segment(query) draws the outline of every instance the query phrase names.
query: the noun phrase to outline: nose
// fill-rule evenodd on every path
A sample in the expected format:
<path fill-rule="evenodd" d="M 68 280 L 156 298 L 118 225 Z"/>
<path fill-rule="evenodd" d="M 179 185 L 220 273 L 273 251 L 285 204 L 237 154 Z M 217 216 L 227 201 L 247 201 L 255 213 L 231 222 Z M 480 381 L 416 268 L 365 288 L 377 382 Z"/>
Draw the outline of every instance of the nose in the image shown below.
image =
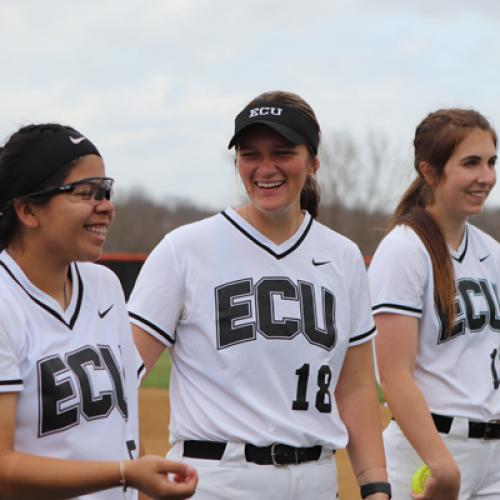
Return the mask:
<path fill-rule="evenodd" d="M 276 169 L 276 163 L 273 159 L 271 155 L 263 155 L 260 160 L 258 164 L 259 169 L 260 173 L 274 173 Z"/>
<path fill-rule="evenodd" d="M 115 209 L 113 202 L 111 200 L 104 197 L 102 200 L 97 201 L 97 203 L 94 208 L 95 211 L 99 213 L 110 213 L 111 217 L 115 216 L 114 215 Z"/>
<path fill-rule="evenodd" d="M 485 162 L 482 166 L 479 174 L 478 181 L 480 184 L 493 185 L 496 183 L 496 172 L 495 167 Z"/>

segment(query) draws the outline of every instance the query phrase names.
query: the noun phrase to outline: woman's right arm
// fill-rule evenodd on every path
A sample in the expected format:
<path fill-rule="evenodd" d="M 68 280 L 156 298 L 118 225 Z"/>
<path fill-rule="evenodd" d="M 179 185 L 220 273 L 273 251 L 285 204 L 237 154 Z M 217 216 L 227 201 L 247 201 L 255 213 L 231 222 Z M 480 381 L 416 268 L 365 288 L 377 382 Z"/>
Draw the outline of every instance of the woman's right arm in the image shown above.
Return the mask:
<path fill-rule="evenodd" d="M 460 484 L 460 474 L 457 465 L 437 431 L 424 397 L 414 380 L 413 375 L 418 345 L 418 318 L 394 314 L 383 313 L 374 316 L 378 333 L 376 340 L 376 350 L 382 389 L 392 414 L 405 436 L 431 471 L 431 477 L 427 482 L 424 494 L 413 497 L 420 500 L 457 500 Z"/>
<path fill-rule="evenodd" d="M 144 363 L 146 370 L 146 374 L 152 369 L 159 357 L 166 347 L 163 343 L 156 339 L 144 330 L 132 322 L 131 326 L 134 340 L 137 349 Z"/>
<path fill-rule="evenodd" d="M 14 448 L 15 425 L 17 393 L 2 393 L 0 399 L 0 498 L 51 499 L 60 499 L 78 496 L 114 487 L 121 485 L 120 461 L 73 461 L 42 457 L 18 452 Z M 194 470 L 186 465 L 166 460 L 160 457 L 146 456 L 137 460 L 125 461 L 125 478 L 128 486 L 136 488 L 157 499 L 183 499 L 193 495 L 197 482 L 197 476 Z M 168 473 L 175 475 L 173 479 L 169 479 Z"/>

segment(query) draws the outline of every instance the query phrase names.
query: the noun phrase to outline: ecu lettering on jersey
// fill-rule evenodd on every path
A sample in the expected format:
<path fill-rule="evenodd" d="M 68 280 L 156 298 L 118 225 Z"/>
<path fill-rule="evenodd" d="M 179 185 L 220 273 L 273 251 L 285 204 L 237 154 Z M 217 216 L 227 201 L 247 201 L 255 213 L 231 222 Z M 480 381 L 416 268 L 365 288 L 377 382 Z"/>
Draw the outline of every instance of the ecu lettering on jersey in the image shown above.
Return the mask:
<path fill-rule="evenodd" d="M 440 329 L 438 343 L 449 341 L 454 339 L 461 335 L 466 334 L 467 330 L 472 334 L 482 333 L 488 325 L 494 331 L 500 333 L 500 305 L 498 294 L 497 285 L 486 279 L 461 278 L 457 280 L 457 289 L 455 301 L 456 313 L 456 319 L 449 337 L 445 338 L 442 326 Z"/>
<path fill-rule="evenodd" d="M 37 364 L 39 408 L 39 437 L 62 431 L 79 424 L 81 416 L 88 421 L 106 418 L 116 407 L 125 421 L 129 417 L 122 376 L 122 370 L 110 346 L 100 344 L 98 348 L 88 345 L 62 356 L 58 354 L 39 360 Z M 93 388 L 96 372 L 101 372 L 101 378 L 105 373 L 103 385 L 108 385 L 107 390 Z"/>
<path fill-rule="evenodd" d="M 302 333 L 311 344 L 327 350 L 334 349 L 336 341 L 335 310 L 335 295 L 328 289 L 321 287 L 321 298 L 320 311 L 317 310 L 315 284 L 300 280 L 296 284 L 288 277 L 267 277 L 260 279 L 255 286 L 251 277 L 215 287 L 217 346 L 219 350 L 239 343 L 254 340 L 257 332 L 268 339 L 291 339 Z M 292 301 L 297 303 L 298 317 L 278 317 L 276 310 L 276 303 L 281 301 Z M 321 313 L 325 328 L 319 328 L 318 323 L 318 313 Z"/>

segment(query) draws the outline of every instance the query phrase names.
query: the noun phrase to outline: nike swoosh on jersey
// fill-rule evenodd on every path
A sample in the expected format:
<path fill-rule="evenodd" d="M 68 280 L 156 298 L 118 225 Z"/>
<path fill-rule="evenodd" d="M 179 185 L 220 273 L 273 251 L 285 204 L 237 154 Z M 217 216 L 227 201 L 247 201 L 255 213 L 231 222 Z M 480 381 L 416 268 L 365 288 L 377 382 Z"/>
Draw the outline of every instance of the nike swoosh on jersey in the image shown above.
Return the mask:
<path fill-rule="evenodd" d="M 87 139 L 83 136 L 75 138 L 71 136 L 69 136 L 70 141 L 74 144 L 76 145 L 80 143 L 84 140 Z"/>
<path fill-rule="evenodd" d="M 102 312 L 98 310 L 98 314 L 101 319 L 105 317 L 108 313 L 114 306 L 114 304 L 113 304 L 110 306 Z"/>
<path fill-rule="evenodd" d="M 490 254 L 487 255 L 483 257 L 479 258 L 479 262 L 483 262 L 484 261 L 489 257 L 490 257 Z"/>
<path fill-rule="evenodd" d="M 312 264 L 315 266 L 321 266 L 329 263 L 332 261 L 316 261 L 313 257 L 312 262 Z"/>

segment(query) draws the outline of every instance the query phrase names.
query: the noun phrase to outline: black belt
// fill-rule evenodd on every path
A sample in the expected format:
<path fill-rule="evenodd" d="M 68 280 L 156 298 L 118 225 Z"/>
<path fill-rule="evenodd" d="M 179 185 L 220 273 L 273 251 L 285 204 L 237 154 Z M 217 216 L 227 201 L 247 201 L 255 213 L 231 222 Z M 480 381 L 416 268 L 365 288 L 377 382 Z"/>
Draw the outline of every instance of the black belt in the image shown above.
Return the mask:
<path fill-rule="evenodd" d="M 468 438 L 476 438 L 488 440 L 500 439 L 500 420 L 494 420 L 486 422 L 470 420 L 468 422 Z M 449 434 L 453 420 L 453 417 L 434 414 L 431 414 L 437 429 L 440 433 Z"/>
<path fill-rule="evenodd" d="M 318 460 L 321 457 L 322 447 L 318 445 L 304 448 L 290 446 L 283 444 L 275 443 L 269 446 L 259 447 L 249 444 L 245 444 L 245 457 L 248 462 L 252 462 L 261 465 L 280 465 L 299 464 L 305 462 Z M 184 449 L 183 456 L 193 458 L 220 460 L 224 453 L 227 443 L 223 442 L 199 441 L 188 440 L 184 442 Z"/>

